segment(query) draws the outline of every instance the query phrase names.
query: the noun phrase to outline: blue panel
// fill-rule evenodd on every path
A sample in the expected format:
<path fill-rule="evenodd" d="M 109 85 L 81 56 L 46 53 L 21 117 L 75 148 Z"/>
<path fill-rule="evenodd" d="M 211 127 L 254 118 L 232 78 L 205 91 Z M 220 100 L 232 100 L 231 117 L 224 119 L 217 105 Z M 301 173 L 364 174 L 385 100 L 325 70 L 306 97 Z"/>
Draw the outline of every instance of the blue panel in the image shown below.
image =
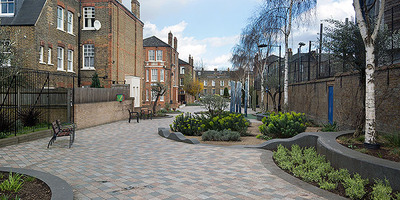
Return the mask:
<path fill-rule="evenodd" d="M 328 97 L 328 119 L 330 124 L 333 124 L 333 86 L 329 86 Z"/>

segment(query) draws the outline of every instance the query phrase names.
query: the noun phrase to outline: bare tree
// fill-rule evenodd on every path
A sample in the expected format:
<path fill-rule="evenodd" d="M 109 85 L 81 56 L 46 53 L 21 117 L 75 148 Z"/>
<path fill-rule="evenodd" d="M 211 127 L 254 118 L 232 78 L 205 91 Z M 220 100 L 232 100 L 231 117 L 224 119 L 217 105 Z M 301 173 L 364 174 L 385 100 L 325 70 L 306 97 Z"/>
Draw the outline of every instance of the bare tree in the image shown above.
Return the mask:
<path fill-rule="evenodd" d="M 157 104 L 159 98 L 164 95 L 167 90 L 167 86 L 159 82 L 152 84 L 151 89 L 152 93 L 156 96 L 154 101 L 153 108 L 153 113 L 155 113 Z"/>
<path fill-rule="evenodd" d="M 365 82 L 366 86 L 365 103 L 365 143 L 376 144 L 376 127 L 375 104 L 375 79 L 374 75 L 377 62 L 375 51 L 376 41 L 381 24 L 384 12 L 385 0 L 376 0 L 372 1 L 360 0 L 354 0 L 353 3 L 356 12 L 356 16 L 359 29 L 365 46 L 366 54 L 366 65 L 365 70 L 366 78 Z M 376 14 L 376 10 L 378 10 L 377 16 Z"/>

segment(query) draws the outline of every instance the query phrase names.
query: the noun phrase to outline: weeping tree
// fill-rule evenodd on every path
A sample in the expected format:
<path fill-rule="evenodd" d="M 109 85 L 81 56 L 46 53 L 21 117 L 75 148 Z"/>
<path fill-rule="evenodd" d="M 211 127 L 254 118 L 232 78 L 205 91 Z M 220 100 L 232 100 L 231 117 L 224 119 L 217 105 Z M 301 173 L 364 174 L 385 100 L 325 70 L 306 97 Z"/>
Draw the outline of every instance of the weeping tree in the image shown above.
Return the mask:
<path fill-rule="evenodd" d="M 364 43 L 365 49 L 365 118 L 365 143 L 370 144 L 376 144 L 376 127 L 375 104 L 375 79 L 374 74 L 377 63 L 376 54 L 375 49 L 376 51 L 377 38 L 384 12 L 385 0 L 375 0 L 371 1 L 363 0 L 354 0 L 353 3 L 356 12 L 356 16 L 359 29 Z"/>
<path fill-rule="evenodd" d="M 284 82 L 284 111 L 288 111 L 288 83 L 289 77 L 288 73 L 289 61 L 289 38 L 292 31 L 292 25 L 295 20 L 299 26 L 308 24 L 315 12 L 315 8 L 318 0 L 264 0 L 264 6 L 262 9 L 258 20 L 258 24 L 261 30 L 268 30 L 272 31 L 276 34 L 283 34 L 284 38 L 285 50 Z"/>

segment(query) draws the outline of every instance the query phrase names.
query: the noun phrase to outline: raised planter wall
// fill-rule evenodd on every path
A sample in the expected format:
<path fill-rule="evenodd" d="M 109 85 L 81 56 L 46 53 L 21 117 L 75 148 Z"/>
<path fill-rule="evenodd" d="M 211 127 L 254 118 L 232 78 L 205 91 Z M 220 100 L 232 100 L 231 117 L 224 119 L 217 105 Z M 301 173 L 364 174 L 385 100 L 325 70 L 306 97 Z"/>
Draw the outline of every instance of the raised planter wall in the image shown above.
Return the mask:
<path fill-rule="evenodd" d="M 44 131 L 39 131 L 23 135 L 19 135 L 14 137 L 0 139 L 0 148 L 11 145 L 13 145 L 25 142 L 32 141 L 38 139 L 45 138 L 49 138 L 52 136 L 52 132 L 49 130 L 42 130 Z"/>
<path fill-rule="evenodd" d="M 248 146 L 248 148 L 258 148 L 270 150 L 276 150 L 278 145 L 280 144 L 290 149 L 293 144 L 297 144 L 302 147 L 314 147 L 319 154 L 325 155 L 327 160 L 330 161 L 331 165 L 337 169 L 342 168 L 347 169 L 353 173 L 359 173 L 364 178 L 369 178 L 369 180 L 378 179 L 384 180 L 385 178 L 389 180 L 391 187 L 395 190 L 400 191 L 400 163 L 378 158 L 352 150 L 337 143 L 336 138 L 340 136 L 353 133 L 355 131 L 342 131 L 344 132 L 326 133 L 322 132 L 314 133 L 302 133 L 292 138 L 286 139 L 277 139 L 271 140 L 259 145 Z"/>

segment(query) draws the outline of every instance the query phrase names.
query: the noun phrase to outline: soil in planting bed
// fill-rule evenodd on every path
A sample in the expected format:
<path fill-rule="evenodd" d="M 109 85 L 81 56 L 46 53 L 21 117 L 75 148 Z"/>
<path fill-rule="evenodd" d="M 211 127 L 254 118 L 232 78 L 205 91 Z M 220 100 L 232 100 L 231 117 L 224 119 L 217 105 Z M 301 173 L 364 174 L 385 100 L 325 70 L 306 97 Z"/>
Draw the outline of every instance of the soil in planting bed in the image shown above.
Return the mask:
<path fill-rule="evenodd" d="M 4 196 L 8 196 L 10 200 L 11 199 L 15 199 L 16 196 L 22 200 L 50 200 L 51 198 L 51 191 L 48 185 L 46 184 L 42 181 L 36 178 L 32 180 L 26 180 L 27 176 L 23 176 L 24 182 L 21 188 L 18 192 L 0 191 L 0 198 Z M 0 183 L 9 178 L 9 173 L 7 172 L 0 172 Z M 14 177 L 15 173 L 13 173 Z"/>
<path fill-rule="evenodd" d="M 364 146 L 363 142 L 362 142 L 356 138 L 355 137 L 354 139 L 352 135 L 345 135 L 347 136 L 342 136 L 338 138 L 337 137 L 337 142 L 346 147 L 360 152 L 363 153 L 376 157 L 389 160 L 396 162 L 400 162 L 400 153 L 394 153 L 396 152 L 394 147 L 386 146 L 384 145 L 379 148 L 381 149 L 375 149 L 377 150 L 371 149 L 366 149 Z"/>

